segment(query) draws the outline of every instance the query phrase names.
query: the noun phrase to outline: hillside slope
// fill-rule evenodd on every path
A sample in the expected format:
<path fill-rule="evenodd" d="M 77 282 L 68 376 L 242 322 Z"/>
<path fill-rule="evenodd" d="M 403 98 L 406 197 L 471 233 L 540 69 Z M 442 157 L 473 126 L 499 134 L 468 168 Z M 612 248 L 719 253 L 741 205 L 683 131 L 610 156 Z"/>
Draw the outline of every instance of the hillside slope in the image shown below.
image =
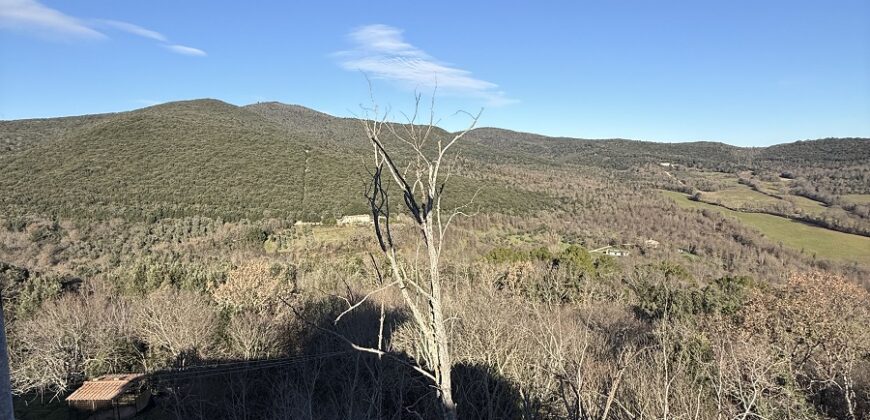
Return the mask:
<path fill-rule="evenodd" d="M 49 141 L 61 138 L 77 130 L 111 117 L 114 114 L 97 114 L 91 115 L 69 117 L 0 121 L 0 155 L 28 148 L 45 141 Z"/>
<path fill-rule="evenodd" d="M 626 169 L 641 164 L 649 163 L 656 164 L 664 162 L 695 166 L 700 165 L 723 169 L 744 163 L 744 149 L 716 142 L 662 143 L 621 139 L 607 139 L 597 140 L 566 138 L 557 138 L 496 128 L 481 128 L 469 133 L 469 143 L 475 146 L 478 150 L 501 155 L 505 159 L 526 160 L 532 159 L 545 164 L 563 164 L 595 166 L 614 169 Z"/>
<path fill-rule="evenodd" d="M 74 120 L 75 124 L 60 124 L 55 120 L 16 122 L 7 122 L 6 126 L 30 126 L 27 131 L 34 134 L 24 147 L 0 154 L 0 169 L 6 175 L 0 179 L 0 204 L 8 214 L 35 213 L 58 216 L 87 214 L 99 218 L 119 217 L 137 219 L 150 219 L 173 216 L 204 215 L 234 219 L 271 217 L 306 218 L 366 212 L 364 193 L 366 175 L 361 147 L 367 147 L 364 137 L 349 129 L 354 120 L 342 120 L 310 111 L 311 117 L 293 125 L 255 107 L 239 107 L 214 100 L 195 100 L 170 103 L 128 112 Z M 513 201 L 511 188 L 489 183 L 481 205 L 505 208 Z M 468 179 L 460 176 L 455 185 L 455 198 L 468 200 L 476 189 Z M 530 193 L 521 208 L 540 204 L 545 195 Z M 281 115 L 292 109 L 298 116 L 306 113 L 304 109 L 282 106 Z"/>
<path fill-rule="evenodd" d="M 21 204 L 22 199 L 46 213 L 60 213 L 88 208 L 109 214 L 121 213 L 136 217 L 173 215 L 194 208 L 201 208 L 206 215 L 215 211 L 231 215 L 235 204 L 257 202 L 259 210 L 299 208 L 302 194 L 301 184 L 296 182 L 264 183 L 269 178 L 302 179 L 306 145 L 302 139 L 290 139 L 256 115 L 218 101 L 202 100 L 162 105 L 110 116 L 59 138 L 42 142 L 15 156 L 2 160 L 3 171 L 11 175 L 0 182 L 4 204 Z"/>
<path fill-rule="evenodd" d="M 151 219 L 171 216 L 204 215 L 234 219 L 272 217 L 313 219 L 365 212 L 365 161 L 370 147 L 358 120 L 335 117 L 299 106 L 268 102 L 239 107 L 216 100 L 204 99 L 169 103 L 127 112 L 77 117 L 0 122 L 0 137 L 6 146 L 0 150 L 0 205 L 7 214 L 38 213 L 57 216 L 83 214 L 103 218 Z M 725 171 L 748 169 L 754 160 L 775 169 L 797 165 L 829 166 L 844 163 L 864 164 L 870 154 L 870 141 L 863 139 L 809 141 L 757 149 L 741 148 L 713 142 L 679 143 L 658 143 L 627 140 L 590 140 L 548 137 L 493 128 L 476 128 L 458 147 L 462 154 L 449 197 L 462 204 L 482 188 L 477 202 L 483 209 L 517 213 L 559 206 L 547 189 L 529 185 L 527 176 L 551 178 L 554 174 L 611 171 L 623 178 L 634 176 L 629 169 L 666 162 Z M 439 128 L 437 136 L 451 135 Z M 848 191 L 861 194 L 860 187 Z"/>

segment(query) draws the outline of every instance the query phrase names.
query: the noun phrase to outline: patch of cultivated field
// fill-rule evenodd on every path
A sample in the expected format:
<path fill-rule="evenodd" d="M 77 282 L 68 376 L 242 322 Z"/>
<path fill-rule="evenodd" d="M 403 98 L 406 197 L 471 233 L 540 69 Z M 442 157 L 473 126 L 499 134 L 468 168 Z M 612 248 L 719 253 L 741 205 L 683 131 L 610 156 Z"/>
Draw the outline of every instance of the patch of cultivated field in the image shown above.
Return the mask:
<path fill-rule="evenodd" d="M 755 182 L 762 193 L 774 195 L 783 196 L 787 194 L 786 184 L 781 181 L 771 182 L 773 181 L 763 181 L 755 178 Z"/>
<path fill-rule="evenodd" d="M 694 186 L 700 190 L 705 190 L 706 184 L 711 184 L 728 187 L 738 185 L 737 179 L 733 174 L 727 173 L 704 171 L 692 169 L 686 170 L 675 170 L 671 172 L 671 175 L 679 179 L 685 183 Z"/>
<path fill-rule="evenodd" d="M 797 207 L 807 214 L 820 214 L 829 209 L 823 203 L 801 196 L 793 195 L 789 195 L 789 200 Z"/>
<path fill-rule="evenodd" d="M 709 209 L 737 219 L 746 225 L 759 231 L 772 241 L 781 243 L 785 246 L 802 251 L 806 254 L 826 259 L 843 262 L 856 262 L 862 265 L 867 265 L 870 260 L 870 238 L 830 230 L 795 221 L 782 217 L 759 213 L 738 212 L 714 205 L 690 200 L 687 195 L 681 193 L 669 191 L 661 191 L 664 195 L 672 199 L 682 207 L 692 209 Z"/>
<path fill-rule="evenodd" d="M 738 184 L 736 186 L 713 192 L 705 192 L 701 194 L 704 201 L 716 202 L 730 208 L 756 208 L 762 205 L 772 205 L 782 201 L 778 199 L 753 190 L 749 187 L 744 185 Z"/>

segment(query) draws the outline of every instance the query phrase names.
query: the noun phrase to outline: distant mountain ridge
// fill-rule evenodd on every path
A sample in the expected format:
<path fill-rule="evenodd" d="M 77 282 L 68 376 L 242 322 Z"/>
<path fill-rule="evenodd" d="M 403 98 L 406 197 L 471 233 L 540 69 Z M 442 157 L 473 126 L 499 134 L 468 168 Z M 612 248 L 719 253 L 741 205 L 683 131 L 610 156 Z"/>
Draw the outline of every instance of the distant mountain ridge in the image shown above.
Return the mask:
<path fill-rule="evenodd" d="M 117 115 L 157 108 L 175 109 L 180 111 L 187 107 L 194 109 L 208 110 L 207 104 L 220 104 L 250 111 L 285 128 L 294 130 L 316 132 L 316 125 L 328 122 L 326 127 L 335 129 L 334 125 L 354 129 L 360 128 L 359 122 L 354 119 L 335 116 L 296 104 L 287 104 L 275 101 L 261 102 L 238 107 L 216 99 L 196 99 L 194 100 L 176 101 L 124 112 L 75 116 L 13 120 L 0 120 L 0 152 L 4 151 L 3 144 L 11 143 L 16 136 L 23 140 L 49 139 L 60 136 L 69 131 Z M 813 149 L 810 151 L 829 151 L 838 152 L 841 147 L 833 142 L 845 140 L 860 143 L 852 143 L 849 147 L 859 146 L 862 151 L 868 151 L 870 147 L 865 144 L 868 138 L 832 138 L 799 140 L 762 147 L 742 147 L 714 141 L 658 142 L 621 138 L 603 139 L 593 139 L 566 137 L 555 137 L 494 127 L 481 127 L 473 130 L 470 136 L 484 143 L 495 145 L 494 141 L 503 140 L 519 140 L 526 144 L 547 146 L 547 142 L 553 143 L 587 141 L 629 144 L 648 144 L 661 145 L 664 149 L 697 148 L 728 153 L 738 150 L 768 150 L 771 156 L 785 152 L 790 148 Z M 823 142 L 828 145 L 819 147 Z"/>
<path fill-rule="evenodd" d="M 174 215 L 204 214 L 235 218 L 284 217 L 309 218 L 366 212 L 363 199 L 369 143 L 358 120 L 336 117 L 296 105 L 267 102 L 238 107 L 212 98 L 168 103 L 125 112 L 62 118 L 0 121 L 0 210 L 11 214 L 30 211 L 58 215 L 80 212 L 97 212 L 106 217 L 150 218 Z M 867 161 L 870 156 L 870 139 L 805 141 L 762 148 L 742 148 L 714 142 L 660 143 L 618 139 L 598 140 L 556 138 L 495 128 L 481 128 L 471 131 L 461 144 L 462 167 L 450 194 L 459 200 L 473 196 L 479 180 L 485 179 L 482 207 L 503 211 L 521 211 L 552 206 L 545 191 L 529 191 L 517 180 L 492 176 L 491 165 L 514 165 L 519 170 L 602 168 L 617 171 L 664 162 L 724 170 L 732 170 L 767 164 L 776 167 L 792 165 L 828 165 Z M 443 136 L 450 134 L 438 129 L 436 135 Z"/>

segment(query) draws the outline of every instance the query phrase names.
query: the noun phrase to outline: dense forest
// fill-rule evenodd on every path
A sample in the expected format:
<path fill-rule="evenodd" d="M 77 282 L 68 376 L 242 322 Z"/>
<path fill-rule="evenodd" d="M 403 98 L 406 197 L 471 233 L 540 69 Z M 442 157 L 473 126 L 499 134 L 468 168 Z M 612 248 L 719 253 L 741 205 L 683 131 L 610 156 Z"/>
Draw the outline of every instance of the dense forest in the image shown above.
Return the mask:
<path fill-rule="evenodd" d="M 467 217 L 457 217 L 444 247 L 444 301 L 453 362 L 453 392 L 460 418 L 695 418 L 859 418 L 870 417 L 870 227 L 870 139 L 823 139 L 759 148 L 741 148 L 710 142 L 665 144 L 621 139 L 595 140 L 552 138 L 491 128 L 474 129 L 459 142 L 450 180 L 444 188 L 445 208 L 473 202 Z M 68 418 L 61 400 L 84 381 L 106 373 L 146 372 L 153 402 L 142 415 L 151 418 L 434 418 L 442 409 L 427 377 L 411 367 L 426 357 L 399 291 L 381 292 L 379 267 L 385 267 L 372 226 L 337 223 L 344 216 L 368 213 L 371 146 L 361 123 L 278 102 L 238 107 L 211 99 L 166 104 L 123 113 L 55 119 L 0 122 L 0 281 L 19 418 Z M 833 236 L 845 249 L 822 249 L 816 242 L 797 247 L 764 224 L 749 224 L 747 214 Z M 415 237 L 411 219 L 395 219 L 396 237 Z M 402 163 L 416 159 L 394 136 L 386 136 Z M 385 356 L 356 351 L 348 342 L 384 348 Z M 411 255 L 421 243 L 408 239 L 398 245 Z"/>

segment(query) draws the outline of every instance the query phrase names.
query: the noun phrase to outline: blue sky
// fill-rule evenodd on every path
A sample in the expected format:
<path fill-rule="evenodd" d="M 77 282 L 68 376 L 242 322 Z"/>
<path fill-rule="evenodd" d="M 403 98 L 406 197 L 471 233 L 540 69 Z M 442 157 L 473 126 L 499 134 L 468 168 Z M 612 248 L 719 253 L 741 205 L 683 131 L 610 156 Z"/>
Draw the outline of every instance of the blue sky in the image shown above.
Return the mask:
<path fill-rule="evenodd" d="M 870 136 L 870 1 L 685 1 L 501 2 L 481 5 L 468 2 L 357 2 L 232 2 L 226 1 L 0 0 L 0 120 L 128 110 L 171 100 L 211 97 L 239 105 L 270 100 L 299 104 L 337 115 L 348 116 L 369 98 L 364 72 L 372 79 L 377 100 L 397 112 L 408 109 L 415 88 L 427 93 L 438 80 L 437 112 L 448 117 L 455 109 L 485 110 L 480 124 L 545 134 L 589 138 L 629 138 L 660 141 L 714 140 L 740 145 L 762 145 L 829 136 Z M 457 129 L 466 121 L 454 116 L 442 124 L 449 129 Z"/>

